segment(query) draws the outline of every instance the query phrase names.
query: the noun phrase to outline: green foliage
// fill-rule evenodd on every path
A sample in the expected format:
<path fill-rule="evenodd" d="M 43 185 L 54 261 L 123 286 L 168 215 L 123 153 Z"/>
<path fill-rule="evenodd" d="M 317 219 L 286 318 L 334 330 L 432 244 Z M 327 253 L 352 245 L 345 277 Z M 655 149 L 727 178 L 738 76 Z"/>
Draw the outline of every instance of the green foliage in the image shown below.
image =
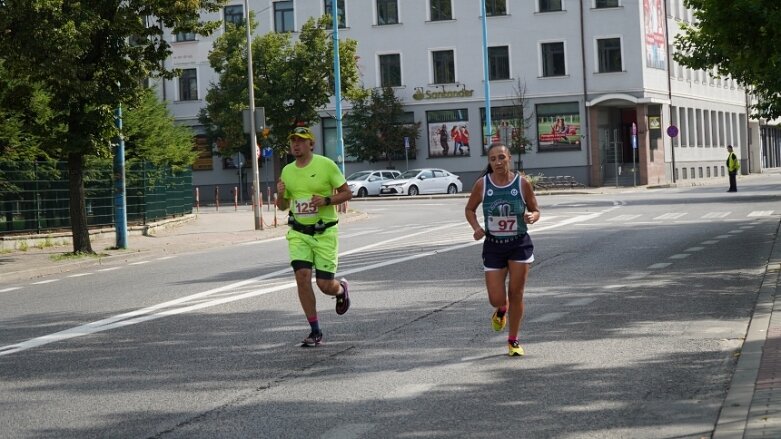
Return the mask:
<path fill-rule="evenodd" d="M 748 87 L 759 101 L 753 108 L 757 116 L 771 119 L 781 116 L 781 76 L 778 72 L 781 65 L 781 32 L 778 25 L 781 21 L 781 3 L 777 0 L 685 0 L 686 6 L 694 9 L 694 24 L 682 24 L 684 32 L 675 37 L 676 52 L 673 58 L 682 65 L 695 69 L 714 70 L 719 76 L 730 76 L 743 85 Z"/>
<path fill-rule="evenodd" d="M 359 160 L 374 162 L 386 159 L 391 167 L 393 157 L 404 156 L 404 137 L 410 137 L 410 153 L 415 154 L 415 141 L 420 135 L 420 122 L 409 124 L 402 123 L 405 112 L 402 103 L 396 96 L 392 88 L 384 88 L 361 94 L 351 100 L 353 109 L 346 121 L 345 149 L 346 154 L 355 157 Z"/>
<path fill-rule="evenodd" d="M 85 156 L 110 157 L 112 140 L 118 135 L 113 112 L 121 105 L 134 108 L 142 98 L 144 89 L 143 80 L 154 77 L 171 78 L 176 72 L 163 68 L 163 62 L 172 54 L 166 37 L 169 30 L 209 35 L 220 22 L 201 22 L 201 12 L 218 12 L 227 0 L 2 0 L 0 4 L 0 59 L 3 63 L 5 81 L 30 84 L 41 91 L 33 102 L 39 103 L 39 112 L 48 107 L 52 111 L 36 121 L 39 127 L 31 131 L 37 139 L 25 148 L 38 144 L 41 151 L 49 156 L 68 161 L 70 206 L 74 251 L 92 253 L 87 228 L 82 170 Z"/>
<path fill-rule="evenodd" d="M 152 89 L 144 91 L 140 103 L 123 114 L 123 132 L 125 137 L 126 161 L 129 166 L 142 161 L 151 163 L 158 167 L 163 165 L 170 166 L 175 171 L 187 168 L 193 164 L 197 157 L 197 153 L 193 148 L 193 132 L 189 127 L 176 125 L 173 118 L 164 102 L 160 101 Z"/>
<path fill-rule="evenodd" d="M 319 111 L 327 104 L 333 94 L 333 41 L 326 29 L 327 15 L 318 19 L 310 18 L 302 27 L 295 42 L 288 33 L 270 33 L 255 37 L 252 43 L 255 106 L 264 107 L 270 134 L 267 143 L 280 153 L 288 149 L 287 136 L 298 123 L 312 124 L 319 122 Z M 211 87 L 206 97 L 207 106 L 200 116 L 201 122 L 209 127 L 209 134 L 221 147 L 221 155 L 232 155 L 239 151 L 249 156 L 248 137 L 243 132 L 241 111 L 248 107 L 246 40 L 246 29 L 242 27 L 228 29 L 216 42 L 209 56 L 210 64 L 220 75 L 219 82 Z M 345 96 L 352 96 L 359 79 L 359 73 L 357 67 L 356 42 L 348 39 L 339 43 L 341 89 Z M 251 19 L 251 27 L 255 28 L 255 22 Z"/>

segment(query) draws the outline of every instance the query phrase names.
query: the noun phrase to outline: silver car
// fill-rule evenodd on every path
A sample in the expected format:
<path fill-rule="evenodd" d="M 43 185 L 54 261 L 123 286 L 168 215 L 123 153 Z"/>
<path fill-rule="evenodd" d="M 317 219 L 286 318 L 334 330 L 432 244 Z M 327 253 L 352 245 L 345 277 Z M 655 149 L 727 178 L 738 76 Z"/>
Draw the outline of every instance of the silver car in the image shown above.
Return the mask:
<path fill-rule="evenodd" d="M 379 195 L 380 187 L 383 182 L 397 178 L 402 172 L 394 170 L 366 170 L 356 172 L 347 177 L 347 183 L 354 197 L 362 197 Z"/>
<path fill-rule="evenodd" d="M 433 168 L 425 168 L 421 169 L 412 169 L 407 171 L 394 180 L 383 182 L 380 191 L 380 195 L 404 195 L 433 194 L 442 193 L 453 194 L 461 192 L 463 185 L 458 176 L 443 169 Z"/>

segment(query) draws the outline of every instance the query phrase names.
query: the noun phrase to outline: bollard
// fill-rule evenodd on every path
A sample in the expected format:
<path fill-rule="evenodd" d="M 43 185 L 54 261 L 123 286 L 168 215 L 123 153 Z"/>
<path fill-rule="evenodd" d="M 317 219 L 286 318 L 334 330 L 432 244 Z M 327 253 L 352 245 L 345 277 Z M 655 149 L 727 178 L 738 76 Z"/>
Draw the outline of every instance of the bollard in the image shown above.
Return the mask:
<path fill-rule="evenodd" d="M 195 197 L 196 213 L 199 213 L 199 206 L 200 202 L 199 195 L 199 189 L 197 186 L 195 189 Z"/>
<path fill-rule="evenodd" d="M 233 190 L 234 202 L 234 210 L 237 211 L 238 207 L 238 188 L 234 186 Z"/>
<path fill-rule="evenodd" d="M 215 202 L 216 210 L 219 211 L 219 186 L 215 186 Z"/>

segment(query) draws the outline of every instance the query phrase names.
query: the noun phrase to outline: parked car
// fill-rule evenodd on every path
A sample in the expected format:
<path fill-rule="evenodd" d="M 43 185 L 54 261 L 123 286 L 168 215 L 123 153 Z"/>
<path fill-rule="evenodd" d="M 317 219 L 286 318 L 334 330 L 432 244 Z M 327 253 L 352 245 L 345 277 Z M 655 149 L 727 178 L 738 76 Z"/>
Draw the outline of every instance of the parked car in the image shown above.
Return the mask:
<path fill-rule="evenodd" d="M 401 175 L 401 172 L 396 170 L 367 170 L 356 172 L 347 177 L 347 182 L 353 195 L 357 197 L 375 196 L 379 194 L 381 183 L 396 178 Z"/>
<path fill-rule="evenodd" d="M 425 168 L 421 169 L 412 169 L 407 171 L 400 175 L 397 179 L 383 182 L 380 191 L 380 195 L 409 195 L 445 193 L 454 194 L 462 190 L 463 185 L 458 176 L 443 169 L 433 168 Z"/>

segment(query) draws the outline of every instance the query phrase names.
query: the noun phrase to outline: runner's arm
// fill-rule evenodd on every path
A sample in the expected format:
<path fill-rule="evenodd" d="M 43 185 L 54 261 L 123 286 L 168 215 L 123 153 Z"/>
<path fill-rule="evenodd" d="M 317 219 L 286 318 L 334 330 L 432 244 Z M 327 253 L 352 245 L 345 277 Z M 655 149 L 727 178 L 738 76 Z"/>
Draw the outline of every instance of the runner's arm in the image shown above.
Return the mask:
<path fill-rule="evenodd" d="M 477 217 L 476 211 L 482 200 L 484 178 L 479 178 L 474 184 L 469 198 L 465 207 L 465 216 L 467 221 L 474 231 L 473 236 L 475 240 L 479 240 L 485 236 L 485 231 L 479 223 Z"/>
<path fill-rule="evenodd" d="M 522 180 L 522 187 L 523 195 L 526 206 L 526 212 L 524 215 L 524 221 L 528 224 L 532 224 L 539 221 L 541 215 L 534 191 L 531 183 L 523 176 L 521 176 Z"/>

